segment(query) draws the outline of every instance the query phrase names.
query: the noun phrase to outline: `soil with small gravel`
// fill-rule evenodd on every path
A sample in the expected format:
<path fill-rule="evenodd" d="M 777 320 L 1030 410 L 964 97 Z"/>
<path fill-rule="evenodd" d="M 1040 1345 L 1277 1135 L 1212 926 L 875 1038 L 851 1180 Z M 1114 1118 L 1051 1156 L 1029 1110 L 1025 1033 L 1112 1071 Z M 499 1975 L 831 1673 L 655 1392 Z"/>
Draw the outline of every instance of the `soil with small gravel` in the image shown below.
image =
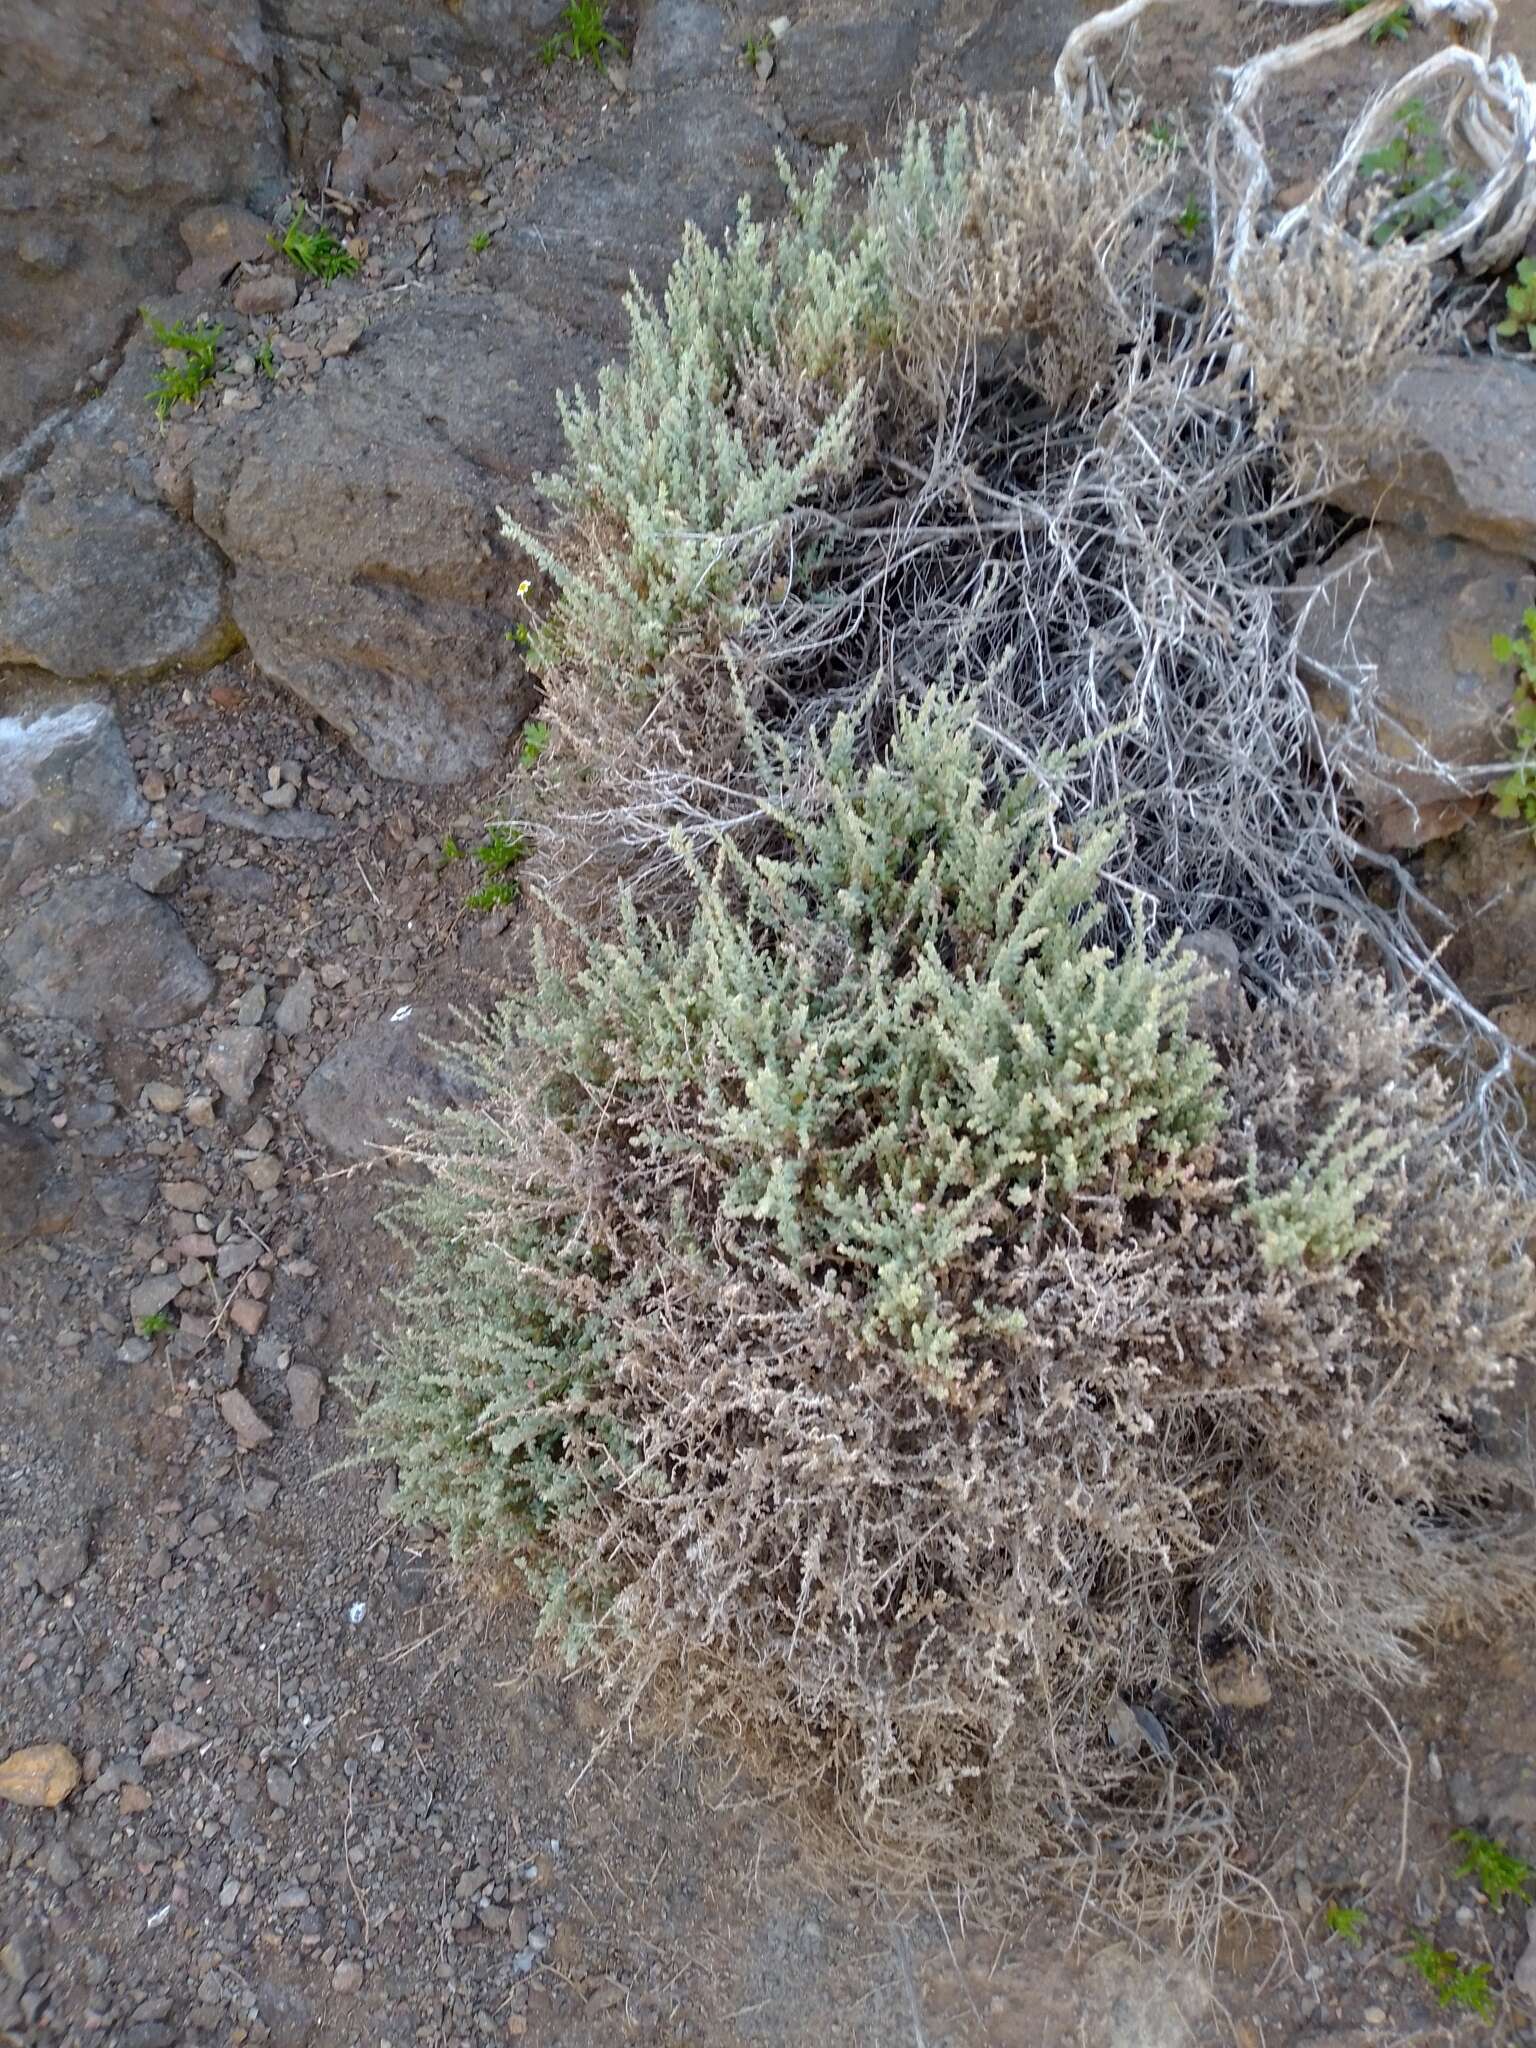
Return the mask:
<path fill-rule="evenodd" d="M 504 766 L 436 788 L 391 781 L 242 652 L 203 673 L 86 692 L 7 671 L 4 707 L 107 706 L 72 715 L 98 752 L 66 801 L 45 791 L 0 851 L 0 947 L 14 947 L 0 1032 L 0 1754 L 56 1741 L 80 1762 L 81 1784 L 53 1811 L 0 1803 L 0 2043 L 440 2048 L 507 2042 L 821 2048 L 1363 2048 L 1363 2044 L 1534 2043 L 1524 1905 L 1494 1906 L 1457 1872 L 1456 1828 L 1481 1827 L 1536 1864 L 1536 1660 L 1520 1638 L 1437 1651 L 1424 1684 L 1364 1710 L 1262 1673 L 1236 1688 L 1219 1724 L 1242 1822 L 1234 1918 L 1199 1952 L 1116 1919 L 1091 1895 L 973 1924 L 962 1901 L 892 1899 L 851 1851 L 830 1853 L 727 1746 L 647 1723 L 610 1727 L 603 1701 L 552 1663 L 523 1604 L 466 1588 L 435 1538 L 388 1515 L 392 1476 L 359 1458 L 347 1374 L 363 1376 L 405 1254 L 382 1220 L 392 1172 L 377 1150 L 406 1096 L 453 1091 L 439 1037 L 528 979 L 526 920 L 516 903 L 474 911 L 475 847 L 516 795 Z M 519 149 L 498 160 L 493 112 L 420 66 L 422 150 L 460 149 L 449 199 L 348 217 L 367 250 L 358 283 L 261 318 L 276 374 L 238 350 L 218 386 L 223 425 L 346 387 L 351 355 L 401 292 L 559 292 L 527 253 L 548 179 L 617 178 L 632 97 L 683 91 L 701 68 L 791 142 L 878 130 L 896 98 L 1036 80 L 1049 26 L 1020 5 L 917 9 L 928 45 L 868 9 L 798 7 L 776 76 L 747 80 L 712 8 L 670 8 L 675 31 L 614 80 L 558 72 L 518 84 Z M 1417 1936 L 1490 1968 L 1494 2024 L 1444 2009 L 1408 1959 Z M 1244 25 L 1231 51 L 1199 38 L 1145 39 L 1137 59 L 1173 102 L 1254 32 Z M 212 406 L 155 443 L 173 499 L 222 425 Z M 297 669 L 333 621 L 296 611 Z M 1326 93 L 1292 121 L 1296 152 L 1327 112 Z"/>

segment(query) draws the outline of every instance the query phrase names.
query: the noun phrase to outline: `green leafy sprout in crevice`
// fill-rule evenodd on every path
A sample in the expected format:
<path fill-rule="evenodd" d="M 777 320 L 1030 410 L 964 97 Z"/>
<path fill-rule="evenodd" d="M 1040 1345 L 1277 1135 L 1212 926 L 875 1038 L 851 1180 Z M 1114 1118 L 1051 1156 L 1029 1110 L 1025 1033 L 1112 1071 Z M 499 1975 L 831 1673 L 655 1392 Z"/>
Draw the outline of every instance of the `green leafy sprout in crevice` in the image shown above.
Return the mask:
<path fill-rule="evenodd" d="M 196 404 L 206 386 L 214 379 L 219 367 L 219 347 L 224 331 L 221 323 L 211 323 L 200 317 L 194 326 L 164 324 L 145 308 L 140 311 L 165 357 L 149 394 L 157 416 L 163 421 L 177 403 Z"/>
<path fill-rule="evenodd" d="M 1513 732 L 1513 767 L 1494 787 L 1495 813 L 1500 818 L 1521 821 L 1536 834 L 1536 607 L 1528 607 L 1523 614 L 1522 631 L 1517 634 L 1494 634 L 1490 647 L 1496 661 L 1514 664 L 1518 669 L 1511 709 Z"/>
<path fill-rule="evenodd" d="M 1465 188 L 1465 175 L 1453 165 L 1442 135 L 1424 101 L 1416 97 L 1405 102 L 1398 111 L 1395 132 L 1385 144 L 1360 156 L 1361 175 L 1373 181 L 1384 203 L 1371 229 L 1371 240 L 1379 247 L 1398 238 L 1406 242 L 1444 226 L 1457 213 Z"/>
<path fill-rule="evenodd" d="M 1330 1933 L 1348 1945 L 1356 1947 L 1362 1943 L 1366 1917 L 1363 1908 L 1346 1906 L 1336 1901 L 1330 1901 L 1325 1908 L 1325 1923 Z"/>
<path fill-rule="evenodd" d="M 1427 1935 L 1420 1934 L 1415 1939 L 1407 1958 L 1409 1965 L 1420 1977 L 1444 2008 L 1467 2011 L 1486 2018 L 1491 2014 L 1493 1994 L 1489 1980 L 1491 1967 L 1488 1963 L 1470 1963 L 1456 1952 L 1438 1948 Z"/>
<path fill-rule="evenodd" d="M 1529 1865 L 1512 1855 L 1497 1842 L 1471 1829 L 1463 1828 L 1452 1834 L 1451 1840 L 1466 1851 L 1465 1859 L 1455 1873 L 1456 1877 L 1471 1877 L 1496 1913 L 1502 1911 L 1506 1900 L 1511 1897 L 1523 1904 L 1530 1904 L 1529 1885 L 1534 1873 Z"/>
<path fill-rule="evenodd" d="M 1398 6 L 1370 29 L 1368 39 L 1374 46 L 1389 40 L 1406 41 L 1412 24 L 1411 9 L 1406 3 Z M 1359 13 L 1371 0 L 1340 0 L 1340 16 L 1346 19 Z"/>
<path fill-rule="evenodd" d="M 267 237 L 272 246 L 289 259 L 306 275 L 327 286 L 341 278 L 356 275 L 359 268 L 358 259 L 347 250 L 330 229 L 321 224 L 311 227 L 307 225 L 309 217 L 305 208 L 301 205 L 280 239 L 274 232 Z"/>
<path fill-rule="evenodd" d="M 520 894 L 514 871 L 526 857 L 527 849 L 523 835 L 499 825 L 490 826 L 481 845 L 474 850 L 473 857 L 486 876 L 485 882 L 466 897 L 466 904 L 470 909 L 485 911 L 514 904 Z"/>
<path fill-rule="evenodd" d="M 1497 325 L 1496 333 L 1504 339 L 1524 334 L 1529 349 L 1536 353 L 1536 260 L 1523 256 L 1516 265 L 1516 281 L 1506 288 L 1507 317 Z"/>
<path fill-rule="evenodd" d="M 561 27 L 540 47 L 540 60 L 547 67 L 552 66 L 563 56 L 578 65 L 588 63 L 599 67 L 609 51 L 619 53 L 618 42 L 606 25 L 604 8 L 600 0 L 569 0 L 560 17 Z"/>

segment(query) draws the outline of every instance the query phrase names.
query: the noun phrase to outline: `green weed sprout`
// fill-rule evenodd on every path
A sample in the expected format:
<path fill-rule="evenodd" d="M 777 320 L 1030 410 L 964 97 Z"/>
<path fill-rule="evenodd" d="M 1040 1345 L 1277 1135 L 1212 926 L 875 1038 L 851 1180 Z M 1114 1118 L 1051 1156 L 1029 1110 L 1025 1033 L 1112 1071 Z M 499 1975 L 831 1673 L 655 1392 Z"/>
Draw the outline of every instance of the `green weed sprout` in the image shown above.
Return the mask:
<path fill-rule="evenodd" d="M 550 729 L 547 723 L 539 721 L 530 721 L 524 725 L 521 738 L 520 765 L 525 770 L 532 770 L 549 743 Z"/>
<path fill-rule="evenodd" d="M 1454 1874 L 1458 1877 L 1471 1877 L 1494 1911 L 1502 1911 L 1506 1898 L 1512 1897 L 1525 1904 L 1531 1903 L 1527 1885 L 1533 1875 L 1532 1868 L 1506 1851 L 1501 1845 L 1471 1829 L 1463 1828 L 1453 1834 L 1450 1840 L 1467 1850 L 1466 1858 Z"/>
<path fill-rule="evenodd" d="M 1403 3 L 1369 30 L 1368 41 L 1377 46 L 1388 39 L 1406 42 L 1411 24 L 1410 8 Z M 1340 15 L 1346 18 L 1358 13 L 1370 0 L 1340 0 Z"/>
<path fill-rule="evenodd" d="M 301 206 L 280 240 L 275 234 L 269 234 L 268 239 L 272 246 L 295 263 L 300 270 L 327 286 L 342 277 L 355 275 L 359 268 L 358 259 L 349 253 L 331 231 L 322 225 L 312 229 L 307 227 L 308 212 Z"/>
<path fill-rule="evenodd" d="M 1492 2010 L 1492 1989 L 1489 1981 L 1490 1965 L 1486 1963 L 1469 1964 L 1455 1952 L 1436 1948 L 1426 1935 L 1418 1935 L 1409 1953 L 1408 1962 L 1433 1992 L 1442 2007 L 1470 2011 L 1487 2018 Z"/>
<path fill-rule="evenodd" d="M 1325 1922 L 1330 1933 L 1351 1946 L 1359 1946 L 1362 1940 L 1366 1916 L 1363 1909 L 1356 1907 L 1347 1907 L 1335 1901 L 1330 1901 L 1325 1908 Z"/>
<path fill-rule="evenodd" d="M 1496 817 L 1520 820 L 1536 833 L 1536 606 L 1523 613 L 1523 631 L 1516 635 L 1494 634 L 1490 647 L 1496 661 L 1514 663 L 1518 669 L 1512 704 L 1515 766 L 1494 787 Z"/>
<path fill-rule="evenodd" d="M 1186 204 L 1175 223 L 1181 235 L 1188 240 L 1192 240 L 1206 224 L 1208 215 L 1193 196 Z"/>
<path fill-rule="evenodd" d="M 1410 242 L 1414 236 L 1443 226 L 1454 215 L 1465 181 L 1462 173 L 1453 167 L 1447 150 L 1424 102 L 1416 97 L 1405 102 L 1398 113 L 1397 130 L 1389 142 L 1359 158 L 1362 175 L 1382 181 L 1390 201 L 1372 229 L 1372 240 L 1378 247 L 1398 237 Z"/>
<path fill-rule="evenodd" d="M 219 346 L 223 333 L 222 323 L 210 323 L 200 316 L 194 327 L 170 326 L 157 320 L 145 307 L 140 312 L 162 350 L 180 354 L 180 363 L 163 363 L 150 393 L 156 415 L 163 421 L 177 403 L 195 404 L 217 371 Z"/>
<path fill-rule="evenodd" d="M 1506 301 L 1509 317 L 1498 324 L 1496 331 L 1499 336 L 1507 338 L 1524 333 L 1529 348 L 1536 353 L 1536 260 L 1522 256 L 1516 267 L 1517 282 L 1506 287 Z"/>
<path fill-rule="evenodd" d="M 444 863 L 455 862 L 463 858 L 463 850 L 453 835 L 449 833 L 444 835 L 441 845 L 441 858 Z"/>
<path fill-rule="evenodd" d="M 602 0 L 568 0 L 561 17 L 562 27 L 541 46 L 540 60 L 546 67 L 551 66 L 564 54 L 576 65 L 586 63 L 601 65 L 607 49 L 618 49 L 617 40 L 606 27 Z"/>
<path fill-rule="evenodd" d="M 480 254 L 489 248 L 492 238 L 489 231 L 482 229 L 471 235 L 469 242 L 469 249 L 476 254 Z"/>
<path fill-rule="evenodd" d="M 512 872 L 526 856 L 527 849 L 522 835 L 497 825 L 489 828 L 486 837 L 473 856 L 485 872 L 488 880 L 466 897 L 467 907 L 478 910 L 487 910 L 514 903 L 520 893 Z"/>
<path fill-rule="evenodd" d="M 152 1338 L 170 1331 L 174 1326 L 171 1317 L 164 1312 L 156 1310 L 140 1318 L 137 1326 L 140 1334 L 147 1338 Z"/>

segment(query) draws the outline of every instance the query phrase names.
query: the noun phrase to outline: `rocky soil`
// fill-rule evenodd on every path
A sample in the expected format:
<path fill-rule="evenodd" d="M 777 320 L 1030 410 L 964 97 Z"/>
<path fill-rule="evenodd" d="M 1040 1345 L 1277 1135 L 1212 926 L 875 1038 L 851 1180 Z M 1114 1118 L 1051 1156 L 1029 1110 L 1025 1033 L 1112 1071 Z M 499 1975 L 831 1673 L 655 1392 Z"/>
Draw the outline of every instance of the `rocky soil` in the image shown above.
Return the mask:
<path fill-rule="evenodd" d="M 526 972 L 516 907 L 470 909 L 473 861 L 447 858 L 517 802 L 516 736 L 534 698 L 511 637 L 525 565 L 500 537 L 497 505 L 536 517 L 533 474 L 556 461 L 555 388 L 588 378 L 623 339 L 622 289 L 663 278 L 685 218 L 718 230 L 739 193 L 770 207 L 777 154 L 879 144 L 899 110 L 982 89 L 1017 99 L 1046 78 L 1076 0 L 795 4 L 756 68 L 741 51 L 767 24 L 706 0 L 609 11 L 624 50 L 605 73 L 536 61 L 555 0 L 13 0 L 0 50 L 0 2042 L 1362 2048 L 1365 2043 L 1536 2042 L 1536 1928 L 1464 1879 L 1449 1834 L 1486 1826 L 1536 1863 L 1536 1690 L 1529 1644 L 1474 1645 L 1372 1719 L 1236 1674 L 1229 1699 L 1233 1765 L 1263 1782 L 1244 1853 L 1257 1914 L 1213 1952 L 1183 1961 L 1089 1903 L 1079 1922 L 1053 1908 L 975 1935 L 953 1902 L 943 1914 L 883 1895 L 761 1799 L 748 1759 L 641 1726 L 608 1740 L 602 1706 L 532 1642 L 523 1609 L 473 1598 L 387 1514 L 390 1475 L 353 1463 L 344 1372 L 363 1373 L 400 1256 L 377 1152 L 409 1100 L 450 1099 L 456 1029 Z M 1487 634 L 1536 599 L 1536 374 L 1480 347 L 1413 373 L 1391 469 L 1339 510 L 1342 573 L 1317 599 L 1306 643 L 1326 726 L 1369 668 L 1381 672 L 1388 755 L 1356 781 L 1366 831 L 1413 868 L 1452 933 L 1448 959 L 1468 992 L 1536 1040 L 1536 855 L 1489 814 L 1509 687 Z M 197 408 L 158 423 L 146 395 L 157 364 L 136 310 L 223 322 L 222 370 Z M 1199 94 L 1214 58 L 1262 30 L 1208 6 L 1143 44 L 1140 75 L 1156 106 Z M 1503 1990 L 1493 2031 L 1446 2015 L 1405 1960 L 1415 1933 L 1488 1962 Z M 276 256 L 274 216 L 303 195 L 355 252 L 359 273 L 326 289 Z M 1325 134 L 1340 71 L 1283 132 L 1298 165 Z M 1358 1945 L 1329 1931 L 1329 1904 L 1363 1908 Z"/>

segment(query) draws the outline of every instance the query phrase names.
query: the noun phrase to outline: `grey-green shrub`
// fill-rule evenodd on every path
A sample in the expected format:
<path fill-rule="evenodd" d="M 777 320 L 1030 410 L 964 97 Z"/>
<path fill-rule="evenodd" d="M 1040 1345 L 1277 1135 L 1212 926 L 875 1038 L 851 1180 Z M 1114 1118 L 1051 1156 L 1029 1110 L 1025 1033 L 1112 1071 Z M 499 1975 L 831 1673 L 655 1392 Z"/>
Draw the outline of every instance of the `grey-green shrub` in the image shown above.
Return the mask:
<path fill-rule="evenodd" d="M 501 1007 L 476 1055 L 482 1099 L 426 1125 L 407 1149 L 432 1175 L 401 1209 L 423 1255 L 381 1355 L 363 1430 L 399 1471 L 398 1512 L 445 1526 L 461 1556 L 513 1561 L 540 1597 L 545 1624 L 624 1684 L 680 1675 L 703 1711 L 766 1731 L 781 1767 L 837 1787 L 858 1824 L 904 1843 L 913 1868 L 1018 1874 L 1031 1856 L 1120 1841 L 1120 1869 L 1169 1845 L 1167 1787 L 1109 1740 L 1117 1701 L 1173 1700 L 1199 1746 L 1202 1635 L 1246 1644 L 1274 1666 L 1375 1683 L 1412 1674 L 1416 1639 L 1448 1610 L 1498 1604 L 1517 1579 L 1464 1446 L 1474 1407 L 1529 1352 L 1534 1298 L 1519 1213 L 1460 1171 L 1442 1136 L 1443 1092 L 1422 1064 L 1423 1028 L 1361 976 L 1308 1003 L 1265 1009 L 1219 1062 L 1189 1028 L 1190 962 L 1099 943 L 1097 888 L 1111 833 L 1067 835 L 1037 782 L 993 782 L 963 713 L 934 702 L 897 718 L 883 763 L 861 766 L 845 721 L 763 849 L 698 870 L 692 924 L 660 929 L 628 907 L 618 935 Z"/>

